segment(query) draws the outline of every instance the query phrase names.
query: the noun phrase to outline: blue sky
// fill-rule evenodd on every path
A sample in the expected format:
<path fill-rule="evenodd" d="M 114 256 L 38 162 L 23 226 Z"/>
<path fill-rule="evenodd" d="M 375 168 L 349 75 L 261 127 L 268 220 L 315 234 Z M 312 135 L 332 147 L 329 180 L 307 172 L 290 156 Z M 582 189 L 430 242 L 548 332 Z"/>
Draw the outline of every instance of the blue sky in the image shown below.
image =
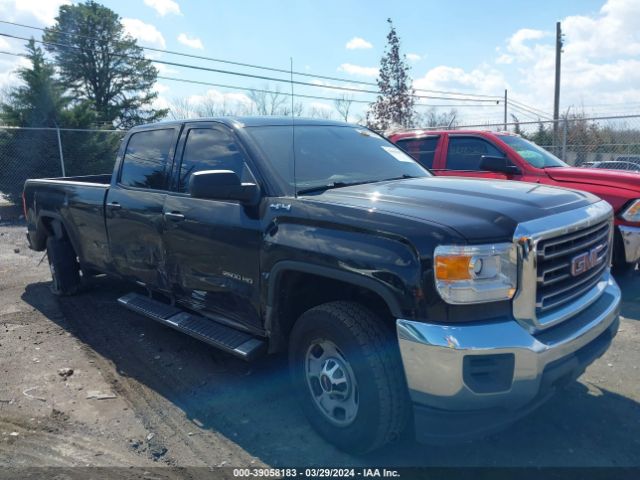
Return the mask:
<path fill-rule="evenodd" d="M 182 0 L 110 0 L 102 2 L 122 16 L 128 30 L 142 45 L 255 64 L 289 68 L 289 58 L 293 56 L 294 70 L 361 81 L 374 81 L 388 30 L 386 19 L 391 16 L 401 38 L 403 52 L 409 55 L 415 87 L 422 88 L 500 96 L 507 87 L 512 98 L 547 113 L 552 111 L 553 87 L 553 57 L 555 22 L 561 20 L 566 34 L 561 109 L 583 109 L 590 113 L 627 113 L 640 105 L 640 3 L 636 0 L 584 0 L 508 2 L 494 0 L 453 2 L 431 1 L 382 2 L 378 1 L 237 1 L 233 2 Z M 243 104 L 249 101 L 241 90 L 192 85 L 162 79 L 158 82 L 159 104 L 168 105 L 178 98 L 199 102 L 206 98 L 212 101 Z M 41 26 L 50 23 L 61 0 L 0 0 L 0 18 Z M 246 87 L 275 89 L 277 83 L 172 67 L 160 67 L 162 75 Z M 502 106 L 484 107 L 456 107 L 462 117 L 472 121 L 502 119 Z M 155 58 L 273 76 L 278 74 L 161 54 Z M 12 85 L 16 59 L 1 58 L 0 63 L 0 84 Z M 333 97 L 340 95 L 333 89 L 296 86 L 297 93 Z M 333 110 L 332 101 L 303 100 L 306 109 Z M 19 51 L 22 47 L 19 42 L 4 42 L 2 49 Z M 467 103 L 425 99 L 428 104 L 443 105 Z M 1 25 L 0 31 L 24 34 L 30 32 Z M 354 106 L 354 119 L 363 113 L 363 106 Z M 522 119 L 529 119 L 531 113 L 513 110 Z M 355 94 L 356 99 L 372 99 L 371 95 Z M 281 84 L 281 90 L 289 90 L 289 85 Z"/>

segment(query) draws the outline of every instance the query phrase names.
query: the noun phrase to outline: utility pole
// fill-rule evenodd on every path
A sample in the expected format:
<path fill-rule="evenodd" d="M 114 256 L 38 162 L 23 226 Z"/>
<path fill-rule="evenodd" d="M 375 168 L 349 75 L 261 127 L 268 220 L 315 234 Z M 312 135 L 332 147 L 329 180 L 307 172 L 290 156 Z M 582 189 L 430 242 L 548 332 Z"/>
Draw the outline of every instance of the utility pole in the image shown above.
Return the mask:
<path fill-rule="evenodd" d="M 554 106 L 553 117 L 554 121 L 553 128 L 553 132 L 554 146 L 557 146 L 558 142 L 559 113 L 560 91 L 561 64 L 562 42 L 561 22 L 556 22 L 556 42 L 555 65 L 555 78 L 554 101 Z"/>
<path fill-rule="evenodd" d="M 504 92 L 504 131 L 508 130 L 507 129 L 507 89 L 505 89 Z"/>

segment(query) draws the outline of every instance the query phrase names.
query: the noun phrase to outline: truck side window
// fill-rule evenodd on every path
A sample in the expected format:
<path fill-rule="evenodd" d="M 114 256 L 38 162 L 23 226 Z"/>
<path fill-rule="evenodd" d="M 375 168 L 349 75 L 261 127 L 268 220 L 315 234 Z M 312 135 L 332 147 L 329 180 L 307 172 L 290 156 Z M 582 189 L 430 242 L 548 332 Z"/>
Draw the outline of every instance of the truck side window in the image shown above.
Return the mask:
<path fill-rule="evenodd" d="M 179 173 L 177 191 L 183 192 L 187 191 L 190 176 L 195 172 L 206 170 L 232 170 L 240 177 L 241 181 L 253 181 L 244 161 L 244 157 L 231 134 L 222 130 L 207 128 L 194 128 L 189 130 L 186 141 Z"/>
<path fill-rule="evenodd" d="M 397 141 L 397 145 L 410 155 L 423 166 L 427 168 L 432 168 L 436 149 L 439 140 L 439 136 L 431 136 L 431 137 L 408 139 L 404 139 Z"/>
<path fill-rule="evenodd" d="M 134 133 L 130 138 L 124 155 L 120 178 L 120 184 L 127 186 L 162 190 L 166 188 L 167 182 L 166 165 L 174 139 L 174 129 L 159 129 Z"/>
<path fill-rule="evenodd" d="M 480 171 L 480 162 L 483 155 L 504 157 L 504 155 L 499 149 L 487 141 L 477 137 L 462 137 L 450 136 L 449 139 L 446 166 L 446 170 L 463 170 Z"/>

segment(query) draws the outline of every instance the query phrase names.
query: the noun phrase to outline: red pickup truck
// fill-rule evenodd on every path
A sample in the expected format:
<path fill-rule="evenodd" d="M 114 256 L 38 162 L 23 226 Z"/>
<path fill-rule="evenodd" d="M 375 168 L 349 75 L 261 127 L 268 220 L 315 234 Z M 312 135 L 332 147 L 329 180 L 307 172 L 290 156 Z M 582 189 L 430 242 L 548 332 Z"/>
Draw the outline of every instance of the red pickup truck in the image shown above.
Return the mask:
<path fill-rule="evenodd" d="M 640 259 L 640 173 L 571 167 L 544 149 L 518 135 L 502 132 L 496 132 L 463 130 L 443 131 L 419 130 L 404 130 L 387 134 L 388 138 L 436 175 L 523 181 L 587 191 L 605 200 L 613 206 L 615 213 L 614 266 L 619 273 L 634 270 Z"/>

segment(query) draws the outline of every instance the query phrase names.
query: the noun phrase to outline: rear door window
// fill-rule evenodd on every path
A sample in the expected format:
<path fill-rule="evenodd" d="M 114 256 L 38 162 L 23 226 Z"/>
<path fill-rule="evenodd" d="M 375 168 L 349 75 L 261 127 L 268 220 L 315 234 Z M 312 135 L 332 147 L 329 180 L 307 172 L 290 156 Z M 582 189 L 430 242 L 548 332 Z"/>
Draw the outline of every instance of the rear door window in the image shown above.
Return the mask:
<path fill-rule="evenodd" d="M 126 186 L 162 190 L 167 188 L 167 164 L 174 141 L 175 129 L 159 129 L 138 132 L 131 135 L 127 145 L 120 174 L 120 184 Z"/>
<path fill-rule="evenodd" d="M 504 157 L 504 154 L 496 147 L 484 139 L 477 137 L 464 137 L 450 136 L 449 138 L 446 165 L 446 170 L 458 170 L 481 171 L 480 165 L 482 155 Z"/>
<path fill-rule="evenodd" d="M 396 144 L 410 155 L 424 167 L 432 169 L 436 150 L 440 136 L 431 136 L 429 137 L 422 138 L 402 139 L 397 141 Z"/>

